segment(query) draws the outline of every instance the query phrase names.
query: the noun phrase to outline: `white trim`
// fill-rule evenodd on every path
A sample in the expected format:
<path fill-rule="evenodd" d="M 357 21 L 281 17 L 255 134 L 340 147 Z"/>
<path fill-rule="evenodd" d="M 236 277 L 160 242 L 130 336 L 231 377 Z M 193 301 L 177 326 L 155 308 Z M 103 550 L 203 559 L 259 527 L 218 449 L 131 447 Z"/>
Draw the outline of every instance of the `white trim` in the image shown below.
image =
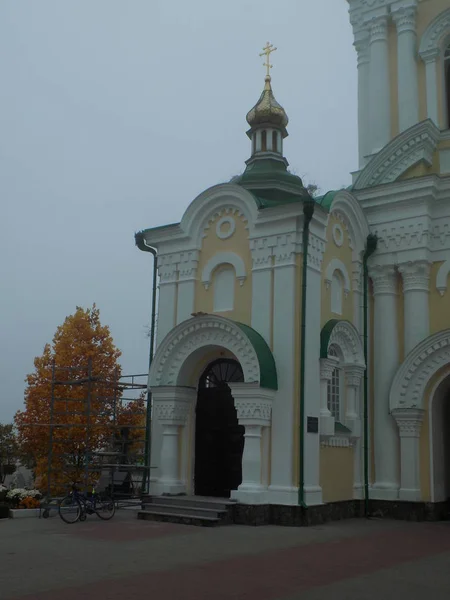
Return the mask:
<path fill-rule="evenodd" d="M 425 388 L 432 376 L 444 366 L 450 363 L 450 329 L 446 329 L 431 336 L 419 344 L 408 355 L 398 370 L 393 380 L 390 391 L 389 398 L 390 411 L 400 408 L 423 408 Z"/>
<path fill-rule="evenodd" d="M 215 315 L 202 315 L 185 321 L 173 329 L 164 339 L 159 346 L 153 359 L 149 375 L 149 385 L 150 389 L 163 386 L 189 386 L 193 366 L 198 363 L 202 351 L 213 346 L 229 350 L 242 366 L 245 382 L 260 383 L 260 369 L 258 357 L 253 345 L 241 329 L 231 320 Z"/>
<path fill-rule="evenodd" d="M 350 240 L 350 245 L 353 255 L 353 260 L 361 260 L 365 247 L 367 237 L 370 232 L 366 216 L 363 211 L 358 201 L 355 196 L 346 190 L 341 190 L 335 196 L 330 207 L 330 214 L 335 214 L 340 217 L 347 227 Z"/>
<path fill-rule="evenodd" d="M 328 348 L 333 345 L 338 346 L 342 353 L 344 366 L 357 365 L 365 368 L 364 353 L 360 337 L 355 327 L 350 322 L 342 320 L 335 325 L 331 333 L 328 345 L 327 352 L 328 355 Z"/>
<path fill-rule="evenodd" d="M 337 258 L 333 258 L 328 264 L 325 273 L 325 278 L 324 280 L 328 289 L 331 285 L 333 275 L 336 270 L 340 272 L 344 279 L 344 291 L 346 298 L 351 290 L 351 284 L 347 269 L 345 265 L 341 260 Z"/>
<path fill-rule="evenodd" d="M 450 8 L 441 13 L 432 21 L 423 34 L 419 46 L 419 54 L 425 61 L 424 56 L 432 52 L 440 53 L 442 44 L 443 36 L 450 34 Z"/>
<path fill-rule="evenodd" d="M 214 255 L 205 266 L 203 270 L 201 279 L 206 290 L 211 284 L 213 271 L 220 265 L 225 264 L 229 264 L 233 266 L 235 270 L 236 276 L 242 286 L 247 276 L 244 261 L 240 256 L 233 252 L 222 252 Z"/>
<path fill-rule="evenodd" d="M 447 289 L 447 284 L 448 276 L 450 272 L 450 260 L 446 260 L 441 266 L 438 271 L 436 278 L 436 287 L 442 297 L 444 295 Z"/>
<path fill-rule="evenodd" d="M 369 163 L 360 173 L 354 185 L 355 190 L 394 182 L 410 168 L 423 161 L 427 166 L 431 166 L 434 153 L 440 138 L 440 131 L 431 119 L 427 119 L 400 134 L 384 147 Z"/>
<path fill-rule="evenodd" d="M 234 219 L 230 216 L 224 216 L 217 222 L 216 227 L 216 234 L 219 239 L 225 240 L 231 237 L 235 232 L 236 228 L 236 224 Z M 220 231 L 223 224 L 229 224 L 230 228 L 224 232 Z"/>

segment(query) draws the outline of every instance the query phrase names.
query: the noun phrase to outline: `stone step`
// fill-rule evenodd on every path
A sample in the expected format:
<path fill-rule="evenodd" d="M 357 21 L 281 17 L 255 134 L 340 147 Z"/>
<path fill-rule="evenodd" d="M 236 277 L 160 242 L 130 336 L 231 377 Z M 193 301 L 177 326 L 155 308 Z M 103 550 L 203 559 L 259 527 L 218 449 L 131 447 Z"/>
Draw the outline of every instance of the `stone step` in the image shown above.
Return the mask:
<path fill-rule="evenodd" d="M 208 527 L 220 526 L 221 522 L 219 518 L 209 517 L 205 517 L 182 514 L 161 512 L 156 512 L 148 510 L 142 510 L 138 512 L 138 519 L 151 521 L 166 522 L 190 525 Z"/>
<path fill-rule="evenodd" d="M 143 505 L 158 504 L 181 506 L 191 507 L 221 511 L 226 511 L 233 507 L 236 503 L 236 501 L 225 498 L 216 498 L 196 496 L 149 496 L 143 499 Z"/>
<path fill-rule="evenodd" d="M 184 514 L 188 516 L 210 517 L 215 518 L 222 519 L 226 517 L 228 512 L 226 509 L 211 508 L 194 506 L 189 503 L 185 503 L 173 504 L 161 502 L 157 503 L 153 502 L 148 504 L 144 504 L 142 508 L 143 510 L 153 512 L 163 512 L 173 514 Z"/>

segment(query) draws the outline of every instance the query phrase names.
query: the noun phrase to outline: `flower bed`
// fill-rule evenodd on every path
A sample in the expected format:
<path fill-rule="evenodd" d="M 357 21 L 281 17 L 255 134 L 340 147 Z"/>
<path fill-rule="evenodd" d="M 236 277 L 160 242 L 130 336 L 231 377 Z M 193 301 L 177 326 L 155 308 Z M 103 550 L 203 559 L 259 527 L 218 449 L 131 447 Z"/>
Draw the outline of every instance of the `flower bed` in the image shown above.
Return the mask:
<path fill-rule="evenodd" d="M 10 516 L 26 516 L 25 513 L 29 516 L 34 516 L 39 514 L 40 501 L 43 495 L 37 490 L 29 490 L 21 488 L 17 488 L 10 490 L 0 484 L 0 518 L 6 518 Z"/>

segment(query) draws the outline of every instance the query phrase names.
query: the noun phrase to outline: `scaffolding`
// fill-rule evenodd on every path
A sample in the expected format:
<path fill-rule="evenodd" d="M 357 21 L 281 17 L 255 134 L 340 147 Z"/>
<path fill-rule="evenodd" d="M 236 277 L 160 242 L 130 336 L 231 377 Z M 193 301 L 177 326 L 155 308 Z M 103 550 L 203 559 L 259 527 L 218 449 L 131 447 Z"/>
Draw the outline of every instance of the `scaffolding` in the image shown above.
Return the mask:
<path fill-rule="evenodd" d="M 118 507 L 129 507 L 140 503 L 141 497 L 145 493 L 150 471 L 148 445 L 150 414 L 150 399 L 147 393 L 147 374 L 123 375 L 118 371 L 109 379 L 93 376 L 91 358 L 86 366 L 74 367 L 59 367 L 53 364 L 52 371 L 49 422 L 38 426 L 48 428 L 48 443 L 46 495 L 41 505 L 41 513 L 44 518 L 49 517 L 51 509 L 57 508 L 61 498 L 67 494 L 74 483 L 82 487 L 87 494 L 93 486 L 113 497 Z"/>

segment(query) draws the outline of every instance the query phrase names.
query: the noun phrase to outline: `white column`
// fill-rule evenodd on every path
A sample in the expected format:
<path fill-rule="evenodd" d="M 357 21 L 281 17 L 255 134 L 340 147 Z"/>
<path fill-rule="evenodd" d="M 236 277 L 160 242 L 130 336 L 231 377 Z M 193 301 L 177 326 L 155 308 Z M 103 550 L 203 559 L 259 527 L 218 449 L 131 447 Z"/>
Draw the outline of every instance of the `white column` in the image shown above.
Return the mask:
<path fill-rule="evenodd" d="M 363 300 L 362 283 L 363 275 L 362 271 L 363 269 L 361 261 L 353 261 L 352 266 L 352 279 L 353 301 L 353 323 L 359 334 L 362 338 L 363 328 Z"/>
<path fill-rule="evenodd" d="M 164 338 L 174 327 L 176 323 L 177 291 L 177 277 L 178 279 L 177 265 L 171 255 L 161 255 L 159 259 L 158 269 L 160 278 L 159 283 L 158 312 L 157 319 L 156 346 L 158 346 Z"/>
<path fill-rule="evenodd" d="M 399 270 L 402 275 L 403 281 L 404 307 L 404 332 L 405 356 L 418 344 L 429 336 L 430 332 L 429 297 L 430 269 L 430 264 L 426 261 L 418 261 L 405 264 L 399 266 Z"/>
<path fill-rule="evenodd" d="M 426 74 L 426 86 L 427 108 L 427 117 L 433 121 L 437 127 L 439 127 L 438 106 L 438 96 L 437 73 L 437 63 L 439 55 L 439 50 L 431 50 L 421 54 L 421 58 L 425 62 Z"/>
<path fill-rule="evenodd" d="M 370 97 L 370 145 L 369 152 L 373 154 L 380 151 L 391 139 L 391 112 L 389 60 L 388 41 L 388 19 L 387 15 L 383 15 L 370 20 L 369 24 L 370 28 L 370 81 L 369 85 Z"/>
<path fill-rule="evenodd" d="M 424 411 L 420 409 L 397 409 L 392 412 L 399 428 L 401 449 L 400 448 L 401 460 L 401 482 L 399 494 L 400 500 L 409 501 L 421 501 L 420 478 L 420 449 L 419 445 L 421 428 L 424 415 Z"/>
<path fill-rule="evenodd" d="M 269 428 L 271 424 L 272 408 L 275 390 L 269 390 L 259 387 L 259 384 L 231 383 L 230 386 L 234 400 L 239 424 L 245 427 L 245 439 L 242 463 L 242 482 L 238 489 L 231 492 L 231 497 L 243 503 L 252 504 L 263 504 L 267 502 L 267 478 L 268 458 L 263 452 L 268 450 L 267 445 L 263 444 L 263 428 Z"/>
<path fill-rule="evenodd" d="M 337 357 L 320 358 L 320 397 L 321 401 L 320 406 L 320 425 L 319 430 L 321 435 L 326 436 L 333 436 L 335 433 L 335 420 L 328 407 L 328 385 L 332 378 L 333 371 L 339 362 Z"/>
<path fill-rule="evenodd" d="M 352 432 L 353 436 L 359 437 L 361 433 L 360 406 L 359 405 L 361 382 L 364 372 L 364 368 L 359 366 L 350 365 L 345 367 L 344 371 L 346 388 L 346 403 L 345 424 Z"/>
<path fill-rule="evenodd" d="M 419 122 L 418 66 L 416 58 L 417 54 L 416 47 L 416 3 L 415 1 L 406 6 L 401 5 L 397 8 L 396 4 L 391 8 L 393 16 L 397 29 L 398 63 L 398 93 L 399 125 L 400 133 Z"/>
<path fill-rule="evenodd" d="M 375 481 L 371 498 L 392 500 L 398 498 L 399 478 L 399 443 L 397 429 L 393 418 L 390 413 L 389 400 L 390 387 L 399 363 L 398 323 L 397 314 L 397 276 L 394 268 L 390 266 L 378 266 L 370 269 L 370 273 L 374 286 L 374 389 L 374 436 L 375 458 Z"/>
<path fill-rule="evenodd" d="M 177 291 L 177 307 L 176 325 L 190 318 L 194 310 L 195 300 L 195 289 L 197 273 L 198 259 L 198 250 L 181 253 L 178 268 L 179 273 Z"/>
<path fill-rule="evenodd" d="M 370 114 L 369 110 L 370 92 L 369 86 L 370 68 L 369 39 L 368 32 L 363 32 L 357 38 L 354 45 L 357 52 L 358 78 L 358 123 L 359 157 L 359 169 L 363 169 L 366 163 L 365 157 L 371 153 L 370 141 L 369 118 Z"/>
<path fill-rule="evenodd" d="M 273 316 L 273 352 L 276 364 L 278 379 L 278 390 L 273 404 L 272 415 L 271 476 L 269 490 L 272 503 L 285 504 L 295 504 L 298 499 L 298 489 L 293 484 L 293 455 L 299 450 L 294 444 L 294 405 L 295 386 L 295 370 L 300 367 L 295 361 L 295 330 L 296 314 L 299 309 L 296 294 L 296 273 L 295 244 L 284 243 L 274 248 L 274 293 Z"/>
<path fill-rule="evenodd" d="M 152 396 L 155 416 L 162 430 L 162 436 L 159 463 L 159 478 L 155 487 L 160 494 L 167 493 L 174 494 L 187 493 L 187 474 L 181 472 L 180 457 L 180 449 L 182 437 L 182 431 L 186 424 L 189 413 L 193 408 L 196 396 L 196 390 L 188 388 L 164 387 L 157 387 L 152 389 Z"/>
<path fill-rule="evenodd" d="M 251 241 L 252 247 L 252 259 L 253 263 L 252 274 L 252 308 L 251 325 L 265 340 L 268 345 L 271 346 L 272 312 L 272 255 L 271 248 L 264 247 L 265 239 L 256 239 Z"/>

